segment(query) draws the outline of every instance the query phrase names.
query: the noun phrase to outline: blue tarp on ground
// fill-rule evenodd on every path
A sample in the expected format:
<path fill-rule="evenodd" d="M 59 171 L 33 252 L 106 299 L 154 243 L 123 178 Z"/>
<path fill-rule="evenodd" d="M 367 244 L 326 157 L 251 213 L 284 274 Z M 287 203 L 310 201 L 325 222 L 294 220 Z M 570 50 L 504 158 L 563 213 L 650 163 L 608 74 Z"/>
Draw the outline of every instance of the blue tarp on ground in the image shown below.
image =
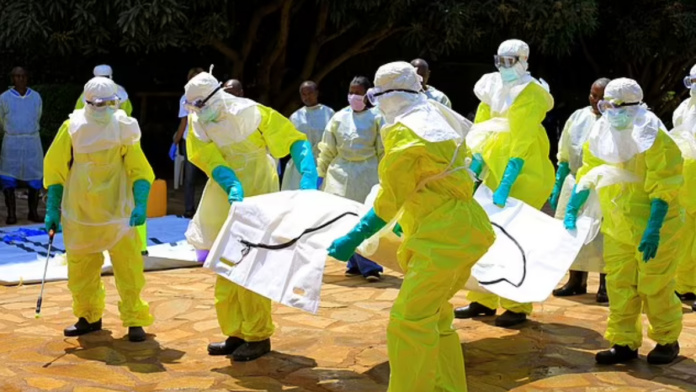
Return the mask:
<path fill-rule="evenodd" d="M 42 225 L 31 225 L 29 226 L 13 226 L 0 228 L 0 285 L 16 284 L 21 281 L 25 283 L 40 281 L 48 247 L 48 235 Z M 194 251 L 186 243 L 184 234 L 190 220 L 181 217 L 173 216 L 148 219 L 148 251 L 150 256 L 145 259 L 146 270 L 176 268 L 196 265 Z M 60 259 L 65 252 L 62 233 L 58 233 L 54 238 L 53 247 L 51 253 L 53 259 L 49 263 L 49 269 L 48 280 L 62 280 L 67 278 L 67 269 L 64 258 Z M 104 264 L 103 272 L 108 273 L 111 269 L 108 259 Z"/>

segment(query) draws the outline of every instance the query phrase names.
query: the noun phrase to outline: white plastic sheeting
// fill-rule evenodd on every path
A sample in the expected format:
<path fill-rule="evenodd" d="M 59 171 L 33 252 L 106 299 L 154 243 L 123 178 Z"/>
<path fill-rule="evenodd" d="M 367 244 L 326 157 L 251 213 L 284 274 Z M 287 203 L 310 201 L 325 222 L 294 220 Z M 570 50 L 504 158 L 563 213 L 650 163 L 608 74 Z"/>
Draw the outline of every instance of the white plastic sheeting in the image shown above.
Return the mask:
<path fill-rule="evenodd" d="M 316 191 L 290 191 L 247 198 L 241 203 L 235 203 L 204 265 L 233 282 L 280 303 L 314 313 L 318 310 L 327 249 L 333 241 L 349 232 L 369 207 L 343 198 Z M 592 222 L 588 217 L 578 220 L 578 231 L 566 232 L 562 222 L 516 200 L 510 198 L 506 207 L 502 209 L 492 204 L 492 191 L 482 186 L 476 194 L 476 199 L 486 210 L 496 227 L 497 240 L 490 250 L 472 269 L 472 277 L 466 288 L 472 290 L 488 290 L 503 297 L 522 302 L 538 302 L 546 299 L 564 276 L 574 261 L 586 239 Z M 388 231 L 383 231 L 383 236 L 370 252 L 363 252 L 368 258 L 395 270 L 400 270 L 396 258 L 396 252 L 400 239 Z"/>

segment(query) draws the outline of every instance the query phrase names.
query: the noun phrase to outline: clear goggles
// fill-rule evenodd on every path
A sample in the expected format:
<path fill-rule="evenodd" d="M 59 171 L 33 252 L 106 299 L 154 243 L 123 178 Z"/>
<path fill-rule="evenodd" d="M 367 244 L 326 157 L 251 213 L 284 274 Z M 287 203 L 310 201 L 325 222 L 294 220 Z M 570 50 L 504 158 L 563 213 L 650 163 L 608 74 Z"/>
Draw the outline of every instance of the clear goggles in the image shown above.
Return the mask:
<path fill-rule="evenodd" d="M 193 102 L 185 101 L 184 105 L 186 109 L 190 111 L 197 112 L 204 108 L 209 100 L 213 97 L 213 95 L 223 88 L 223 84 L 219 84 L 209 95 L 204 98 L 194 100 Z"/>
<path fill-rule="evenodd" d="M 92 100 L 86 100 L 85 102 L 89 105 L 97 109 L 100 109 L 108 107 L 117 108 L 120 106 L 120 99 L 115 95 L 110 97 L 104 98 L 96 98 Z"/>
<path fill-rule="evenodd" d="M 510 68 L 512 67 L 519 62 L 519 58 L 520 57 L 516 56 L 494 55 L 494 63 L 497 69 L 498 68 Z"/>
<path fill-rule="evenodd" d="M 640 102 L 628 103 L 621 103 L 603 100 L 600 100 L 597 106 L 601 114 L 605 115 L 608 111 L 612 110 L 640 105 Z"/>
<path fill-rule="evenodd" d="M 685 86 L 687 89 L 691 89 L 693 85 L 696 85 L 696 75 L 688 75 L 690 76 L 686 76 L 683 81 Z"/>
<path fill-rule="evenodd" d="M 406 89 L 395 89 L 383 90 L 379 88 L 369 88 L 366 94 L 367 98 L 372 105 L 376 107 L 378 100 L 377 98 L 383 95 L 394 92 L 401 92 L 413 94 L 417 94 L 420 92 Z"/>

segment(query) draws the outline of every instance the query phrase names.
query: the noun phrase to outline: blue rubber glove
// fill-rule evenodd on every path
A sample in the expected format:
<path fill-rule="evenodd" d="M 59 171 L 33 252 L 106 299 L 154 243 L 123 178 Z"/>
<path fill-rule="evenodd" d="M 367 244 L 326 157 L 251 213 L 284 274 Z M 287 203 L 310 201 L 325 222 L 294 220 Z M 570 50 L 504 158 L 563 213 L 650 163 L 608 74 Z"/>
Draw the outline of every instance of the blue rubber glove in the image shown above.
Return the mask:
<path fill-rule="evenodd" d="M 569 166 L 568 162 L 560 162 L 558 168 L 556 175 L 556 180 L 550 200 L 550 203 L 553 210 L 556 210 L 557 208 L 560 195 L 563 184 L 566 178 L 571 172 Z"/>
<path fill-rule="evenodd" d="M 519 175 L 524 165 L 524 160 L 520 158 L 511 158 L 508 163 L 501 182 L 498 188 L 493 195 L 493 200 L 494 204 L 500 207 L 504 207 L 512 187 Z"/>
<path fill-rule="evenodd" d="M 61 206 L 64 189 L 64 185 L 56 184 L 48 187 L 47 201 L 46 204 L 45 227 L 47 231 L 53 230 L 56 232 L 60 232 L 61 210 Z"/>
<path fill-rule="evenodd" d="M 297 169 L 302 176 L 300 183 L 300 190 L 317 190 L 318 177 L 316 164 L 311 145 L 309 141 L 296 141 L 291 147 L 290 154 Z"/>
<path fill-rule="evenodd" d="M 485 163 L 481 154 L 477 153 L 473 155 L 472 161 L 470 165 L 470 169 L 473 171 L 477 178 L 480 178 L 481 172 L 482 172 L 484 167 L 485 167 Z"/>
<path fill-rule="evenodd" d="M 228 200 L 230 204 L 243 201 L 244 197 L 244 191 L 241 183 L 232 169 L 222 165 L 215 168 L 212 173 L 213 178 L 222 188 L 228 195 Z"/>
<path fill-rule="evenodd" d="M 393 228 L 392 232 L 399 237 L 402 237 L 403 233 L 403 230 L 399 223 L 396 223 L 395 227 Z"/>
<path fill-rule="evenodd" d="M 568 230 L 572 230 L 576 229 L 576 223 L 579 212 L 587 200 L 590 194 L 590 190 L 583 190 L 578 192 L 577 186 L 575 186 L 570 200 L 567 206 L 564 221 L 565 228 Z"/>
<path fill-rule="evenodd" d="M 659 246 L 660 236 L 660 231 L 666 217 L 669 207 L 666 201 L 659 199 L 653 199 L 651 202 L 651 212 L 647 227 L 644 233 L 641 241 L 638 250 L 643 253 L 643 261 L 647 262 L 655 257 Z"/>
<path fill-rule="evenodd" d="M 324 178 L 322 177 L 318 177 L 317 186 L 317 190 L 321 190 L 324 182 Z"/>
<path fill-rule="evenodd" d="M 169 151 L 169 158 L 173 161 L 177 160 L 176 159 L 177 153 L 177 146 L 176 144 L 172 144 Z"/>
<path fill-rule="evenodd" d="M 134 208 L 131 214 L 130 223 L 130 227 L 140 226 L 146 223 L 147 215 L 147 208 L 149 195 L 151 187 L 151 184 L 146 180 L 141 179 L 134 182 L 133 184 Z"/>
<path fill-rule="evenodd" d="M 348 261 L 355 252 L 357 248 L 362 242 L 375 234 L 385 226 L 386 222 L 376 215 L 372 208 L 349 233 L 333 242 L 329 249 L 329 256 L 341 261 Z"/>

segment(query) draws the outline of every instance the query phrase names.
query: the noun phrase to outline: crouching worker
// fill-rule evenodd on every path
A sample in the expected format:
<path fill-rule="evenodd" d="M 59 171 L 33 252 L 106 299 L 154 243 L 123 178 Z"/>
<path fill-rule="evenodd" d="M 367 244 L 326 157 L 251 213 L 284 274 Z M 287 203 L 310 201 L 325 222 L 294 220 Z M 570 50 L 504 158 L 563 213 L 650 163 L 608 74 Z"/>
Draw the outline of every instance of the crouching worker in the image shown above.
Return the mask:
<path fill-rule="evenodd" d="M 304 134 L 295 129 L 291 122 L 274 110 L 248 99 L 226 94 L 217 79 L 210 74 L 203 72 L 191 79 L 185 87 L 185 96 L 190 114 L 189 121 L 190 127 L 187 143 L 188 159 L 210 177 L 204 190 L 199 207 L 186 233 L 187 240 L 197 249 L 199 261 L 204 261 L 228 215 L 231 203 L 242 201 L 244 197 L 260 195 L 279 191 L 279 181 L 274 158 L 279 159 L 290 154 L 297 169 L 301 174 L 300 189 L 316 189 L 318 180 L 315 160 L 312 153 L 312 147 Z M 227 338 L 224 342 L 210 344 L 207 349 L 210 355 L 232 355 L 235 361 L 252 361 L 270 352 L 270 338 L 274 331 L 271 315 L 271 301 L 240 286 L 218 275 L 215 291 L 217 317 L 223 333 Z"/>
<path fill-rule="evenodd" d="M 77 336 L 100 330 L 105 303 L 105 291 L 100 277 L 104 260 L 103 251 L 109 251 L 117 289 L 120 295 L 119 310 L 124 327 L 128 327 L 128 340 L 135 342 L 145 341 L 146 337 L 143 327 L 151 326 L 153 320 L 148 303 L 141 299 L 141 292 L 145 284 L 143 258 L 141 254 L 141 241 L 135 227 L 145 223 L 149 193 L 154 174 L 140 146 L 141 132 L 137 121 L 119 109 L 118 87 L 110 78 L 94 77 L 84 87 L 85 107 L 74 111 L 61 127 L 47 153 L 44 162 L 44 185 L 48 189 L 47 210 L 45 225 L 47 230 L 58 230 L 62 222 L 68 267 L 68 285 L 73 297 L 73 312 L 79 320 L 76 324 L 64 330 L 64 336 Z"/>
<path fill-rule="evenodd" d="M 353 230 L 330 246 L 329 255 L 341 261 L 347 261 L 361 243 L 382 229 L 388 221 L 398 218 L 403 230 L 403 242 L 397 254 L 400 265 L 405 274 L 400 292 L 392 308 L 387 331 L 388 353 L 391 370 L 389 392 L 419 391 L 466 391 L 464 360 L 458 335 L 452 326 L 454 314 L 450 299 L 463 287 L 470 275 L 472 266 L 484 255 L 496 239 L 487 214 L 473 198 L 474 184 L 465 167 L 466 146 L 460 143 L 463 137 L 445 119 L 441 111 L 448 111 L 446 107 L 430 102 L 422 92 L 421 80 L 413 66 L 403 61 L 380 66 L 375 78 L 375 88 L 368 91 L 368 97 L 384 117 L 386 124 L 381 133 L 384 142 L 385 154 L 379 166 L 381 190 L 372 208 Z"/>

